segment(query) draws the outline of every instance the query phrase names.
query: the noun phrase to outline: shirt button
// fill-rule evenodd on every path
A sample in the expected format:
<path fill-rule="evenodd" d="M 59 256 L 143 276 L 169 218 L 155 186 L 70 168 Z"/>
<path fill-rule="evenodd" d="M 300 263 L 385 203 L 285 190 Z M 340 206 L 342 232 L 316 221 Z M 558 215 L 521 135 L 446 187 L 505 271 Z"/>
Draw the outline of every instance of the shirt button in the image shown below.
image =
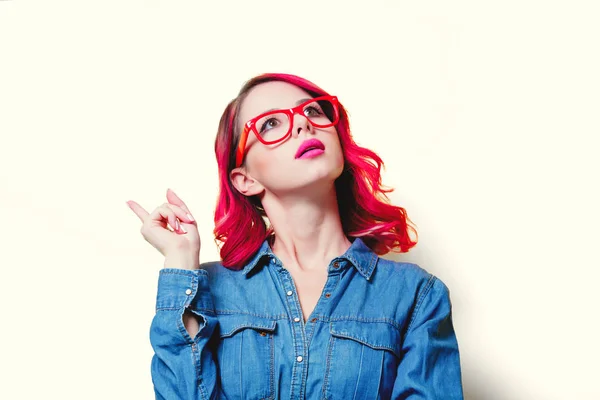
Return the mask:
<path fill-rule="evenodd" d="M 297 359 L 298 362 L 302 362 L 303 358 L 302 356 L 298 356 Z"/>
<path fill-rule="evenodd" d="M 287 292 L 287 295 L 290 296 L 294 293 L 290 290 L 290 291 Z"/>
<path fill-rule="evenodd" d="M 189 295 L 193 292 L 192 291 L 191 289 L 186 289 L 185 293 L 187 294 L 185 295 Z"/>
<path fill-rule="evenodd" d="M 294 319 L 295 322 L 299 322 L 300 320 L 300 318 L 296 317 Z"/>
<path fill-rule="evenodd" d="M 325 296 L 327 298 L 328 298 L 332 295 L 330 293 L 326 293 Z"/>
<path fill-rule="evenodd" d="M 337 261 L 333 263 L 333 266 L 335 269 L 339 268 L 339 264 Z"/>

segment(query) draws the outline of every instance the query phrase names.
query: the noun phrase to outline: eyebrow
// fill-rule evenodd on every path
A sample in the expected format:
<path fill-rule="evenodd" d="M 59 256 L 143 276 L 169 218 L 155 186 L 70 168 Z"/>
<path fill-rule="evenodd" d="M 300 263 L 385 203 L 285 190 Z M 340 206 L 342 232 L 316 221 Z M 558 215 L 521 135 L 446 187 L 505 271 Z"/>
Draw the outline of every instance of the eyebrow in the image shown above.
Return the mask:
<path fill-rule="evenodd" d="M 305 98 L 298 100 L 296 103 L 295 102 L 296 106 L 301 104 L 307 101 L 313 99 L 311 98 Z M 265 113 L 276 110 L 280 110 L 277 108 L 272 108 L 262 112 Z"/>

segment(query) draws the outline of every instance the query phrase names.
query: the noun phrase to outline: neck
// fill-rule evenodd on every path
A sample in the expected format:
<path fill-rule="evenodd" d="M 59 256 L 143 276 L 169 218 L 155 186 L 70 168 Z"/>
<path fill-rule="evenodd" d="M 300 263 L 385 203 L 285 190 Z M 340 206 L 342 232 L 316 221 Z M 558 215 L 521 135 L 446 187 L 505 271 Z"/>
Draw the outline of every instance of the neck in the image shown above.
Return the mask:
<path fill-rule="evenodd" d="M 271 247 L 276 256 L 282 261 L 286 269 L 306 272 L 326 269 L 332 259 L 342 254 L 350 247 L 351 243 L 343 231 L 338 208 L 335 188 L 332 184 L 331 188 L 318 195 L 312 192 L 313 197 L 308 197 L 288 199 L 271 196 L 266 196 L 261 200 L 275 234 L 275 238 Z"/>

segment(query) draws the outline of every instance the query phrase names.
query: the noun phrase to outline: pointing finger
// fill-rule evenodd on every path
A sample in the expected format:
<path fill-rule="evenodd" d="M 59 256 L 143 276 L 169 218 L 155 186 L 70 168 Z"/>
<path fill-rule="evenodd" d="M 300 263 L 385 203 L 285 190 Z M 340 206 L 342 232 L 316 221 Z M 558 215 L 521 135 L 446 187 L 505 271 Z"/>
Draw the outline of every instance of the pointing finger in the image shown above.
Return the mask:
<path fill-rule="evenodd" d="M 134 201 L 131 200 L 126 202 L 127 204 L 130 208 L 139 218 L 142 222 L 144 222 L 148 216 L 149 214 L 144 208 Z"/>

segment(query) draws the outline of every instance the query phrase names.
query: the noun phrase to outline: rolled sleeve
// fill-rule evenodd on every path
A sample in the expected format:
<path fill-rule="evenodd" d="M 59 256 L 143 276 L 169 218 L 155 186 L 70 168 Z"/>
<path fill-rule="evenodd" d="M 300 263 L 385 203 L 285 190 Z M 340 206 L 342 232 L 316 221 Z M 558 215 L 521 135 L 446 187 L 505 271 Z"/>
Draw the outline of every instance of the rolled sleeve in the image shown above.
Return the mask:
<path fill-rule="evenodd" d="M 152 379 L 157 399 L 206 399 L 213 398 L 218 392 L 217 366 L 214 357 L 208 344 L 218 322 L 215 313 L 208 281 L 208 272 L 203 270 L 162 269 L 159 274 L 156 302 L 156 312 L 150 328 L 150 341 L 154 351 L 151 367 Z M 198 316 L 199 329 L 194 338 L 190 336 L 183 323 L 183 314 L 186 309 Z"/>
<path fill-rule="evenodd" d="M 208 283 L 208 273 L 204 270 L 194 270 L 162 269 L 159 274 L 159 278 L 156 305 L 156 311 L 163 310 L 188 308 L 192 306 L 194 309 L 201 308 L 212 310 L 213 306 Z"/>

